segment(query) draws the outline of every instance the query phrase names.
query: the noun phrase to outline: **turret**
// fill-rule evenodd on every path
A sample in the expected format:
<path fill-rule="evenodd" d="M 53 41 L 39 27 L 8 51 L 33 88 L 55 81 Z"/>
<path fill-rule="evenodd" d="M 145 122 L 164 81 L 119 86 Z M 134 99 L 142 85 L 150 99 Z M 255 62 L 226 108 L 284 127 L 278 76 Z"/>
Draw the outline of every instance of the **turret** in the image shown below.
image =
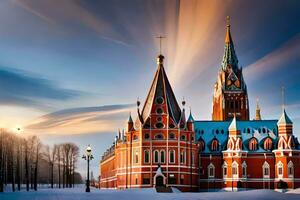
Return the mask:
<path fill-rule="evenodd" d="M 277 123 L 279 132 L 278 130 L 279 135 L 292 135 L 293 131 L 293 123 L 289 117 L 288 116 L 284 108 L 281 116 Z"/>
<path fill-rule="evenodd" d="M 134 129 L 134 125 L 131 115 L 131 114 L 130 112 L 128 121 L 127 125 L 127 129 L 128 133 L 129 131 L 133 131 Z"/>
<path fill-rule="evenodd" d="M 189 119 L 188 117 L 187 123 L 187 127 L 188 131 L 194 131 L 194 119 L 192 115 L 191 110 L 190 109 Z"/>

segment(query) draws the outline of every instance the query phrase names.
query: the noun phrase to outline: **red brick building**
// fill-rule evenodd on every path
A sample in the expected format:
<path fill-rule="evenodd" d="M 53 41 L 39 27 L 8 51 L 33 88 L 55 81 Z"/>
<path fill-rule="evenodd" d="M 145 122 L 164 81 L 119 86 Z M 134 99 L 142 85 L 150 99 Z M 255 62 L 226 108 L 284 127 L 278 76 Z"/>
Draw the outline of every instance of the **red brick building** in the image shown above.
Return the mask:
<path fill-rule="evenodd" d="M 298 140 L 293 134 L 293 124 L 284 109 L 279 120 L 261 120 L 259 105 L 257 105 L 255 120 L 249 120 L 249 107 L 246 84 L 243 79 L 242 69 L 238 65 L 237 57 L 235 53 L 229 25 L 227 25 L 225 41 L 225 51 L 223 61 L 214 92 L 212 121 L 195 121 L 190 113 L 189 117 L 186 121 L 183 101 L 181 110 L 175 97 L 163 66 L 164 57 L 160 54 L 157 58 L 157 70 L 143 107 L 140 110 L 140 102 L 137 102 L 137 112 L 138 116 L 135 122 L 129 117 L 126 131 L 119 134 L 113 144 L 104 154 L 100 163 L 100 172 L 101 176 L 100 183 L 100 188 L 138 188 L 160 186 L 169 186 L 176 187 L 183 191 L 194 191 L 219 189 L 236 190 L 251 188 L 293 188 L 300 187 L 300 146 Z"/>

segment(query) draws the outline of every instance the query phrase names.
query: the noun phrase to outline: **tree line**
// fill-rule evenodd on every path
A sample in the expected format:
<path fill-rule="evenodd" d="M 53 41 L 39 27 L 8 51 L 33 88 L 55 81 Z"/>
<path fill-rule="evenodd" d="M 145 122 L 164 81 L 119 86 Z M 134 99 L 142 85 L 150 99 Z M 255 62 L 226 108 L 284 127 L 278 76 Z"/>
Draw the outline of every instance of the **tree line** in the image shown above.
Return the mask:
<path fill-rule="evenodd" d="M 78 160 L 79 152 L 79 147 L 73 143 L 68 143 L 56 144 L 51 147 L 47 145 L 42 144 L 40 140 L 37 136 L 30 136 L 26 138 L 21 137 L 4 129 L 0 129 L 0 192 L 4 191 L 5 187 L 11 185 L 12 191 L 21 190 L 23 185 L 27 191 L 32 190 L 37 191 L 39 185 L 47 184 L 52 188 L 56 187 L 61 188 L 67 188 L 74 187 L 74 184 L 83 182 L 80 174 L 76 172 L 76 164 Z"/>

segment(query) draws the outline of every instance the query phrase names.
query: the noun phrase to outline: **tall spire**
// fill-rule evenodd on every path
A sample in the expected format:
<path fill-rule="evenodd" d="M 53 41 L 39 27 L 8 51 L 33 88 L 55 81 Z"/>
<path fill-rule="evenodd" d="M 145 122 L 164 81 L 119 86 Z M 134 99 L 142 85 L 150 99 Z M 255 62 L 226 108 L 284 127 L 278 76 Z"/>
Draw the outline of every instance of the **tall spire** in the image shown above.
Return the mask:
<path fill-rule="evenodd" d="M 238 61 L 234 48 L 234 46 L 231 34 L 230 27 L 231 29 L 230 20 L 229 16 L 227 16 L 226 34 L 225 37 L 225 47 L 223 59 L 222 64 L 222 68 L 225 72 L 226 71 L 229 65 L 234 71 L 238 68 Z"/>
<path fill-rule="evenodd" d="M 255 121 L 256 120 L 261 120 L 261 115 L 260 111 L 259 102 L 257 98 L 256 111 Z"/>

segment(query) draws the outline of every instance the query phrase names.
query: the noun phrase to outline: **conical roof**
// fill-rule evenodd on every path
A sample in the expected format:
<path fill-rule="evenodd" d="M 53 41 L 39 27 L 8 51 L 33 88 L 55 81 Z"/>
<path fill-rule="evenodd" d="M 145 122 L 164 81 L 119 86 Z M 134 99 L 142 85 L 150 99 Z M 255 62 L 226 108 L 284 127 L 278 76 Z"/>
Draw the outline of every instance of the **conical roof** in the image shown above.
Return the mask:
<path fill-rule="evenodd" d="M 280 124 L 293 124 L 293 123 L 289 117 L 288 116 L 284 108 L 283 111 L 283 112 L 280 118 L 281 119 L 279 119 L 277 124 L 279 125 Z"/>
<path fill-rule="evenodd" d="M 237 126 L 236 117 L 234 114 L 234 119 L 233 117 L 231 124 L 230 122 L 229 131 L 236 131 L 237 130 Z"/>
<path fill-rule="evenodd" d="M 192 115 L 191 111 L 190 109 L 189 119 L 188 117 L 188 122 L 194 122 L 194 119 Z"/>
<path fill-rule="evenodd" d="M 153 105 L 157 99 L 163 99 L 162 101 L 167 104 L 167 114 L 169 114 L 169 116 L 174 122 L 178 124 L 180 120 L 181 114 L 181 110 L 176 99 L 173 91 L 163 66 L 163 61 L 164 57 L 160 54 L 157 58 L 157 64 L 158 64 L 156 72 L 148 94 L 141 113 L 141 117 L 142 123 L 146 122 L 147 118 L 150 116 Z"/>

